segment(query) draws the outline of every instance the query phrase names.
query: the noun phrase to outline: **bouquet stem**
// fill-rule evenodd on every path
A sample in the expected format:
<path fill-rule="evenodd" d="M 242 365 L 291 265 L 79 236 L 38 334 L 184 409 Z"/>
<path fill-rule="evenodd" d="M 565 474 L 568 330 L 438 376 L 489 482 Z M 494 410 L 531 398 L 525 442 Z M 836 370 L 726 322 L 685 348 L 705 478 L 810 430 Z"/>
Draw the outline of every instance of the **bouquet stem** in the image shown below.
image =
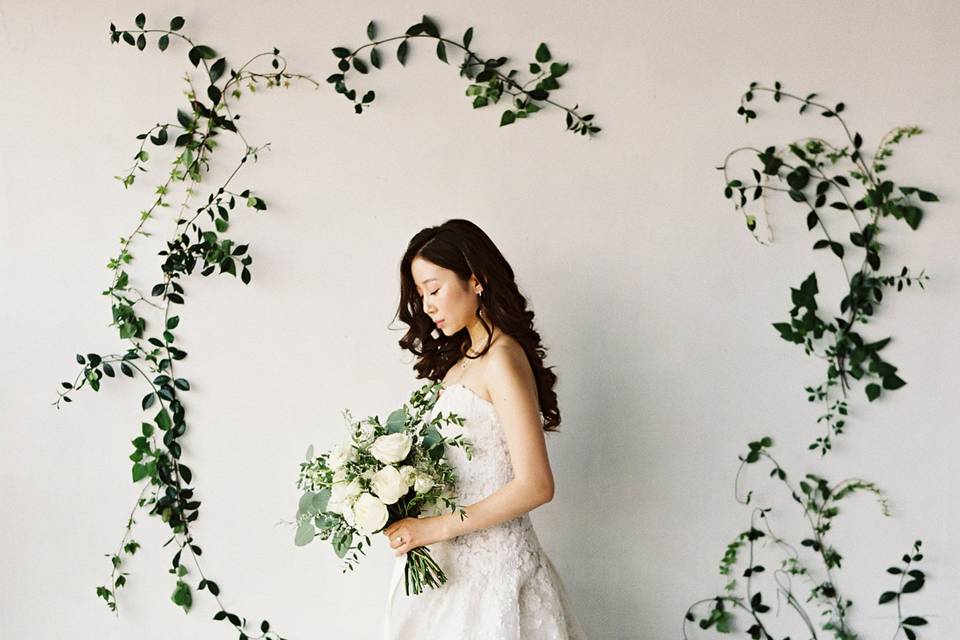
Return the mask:
<path fill-rule="evenodd" d="M 417 547 L 407 552 L 405 568 L 405 592 L 409 597 L 412 588 L 413 594 L 420 594 L 425 586 L 437 588 L 448 580 L 441 568 L 432 558 L 427 547 Z"/>

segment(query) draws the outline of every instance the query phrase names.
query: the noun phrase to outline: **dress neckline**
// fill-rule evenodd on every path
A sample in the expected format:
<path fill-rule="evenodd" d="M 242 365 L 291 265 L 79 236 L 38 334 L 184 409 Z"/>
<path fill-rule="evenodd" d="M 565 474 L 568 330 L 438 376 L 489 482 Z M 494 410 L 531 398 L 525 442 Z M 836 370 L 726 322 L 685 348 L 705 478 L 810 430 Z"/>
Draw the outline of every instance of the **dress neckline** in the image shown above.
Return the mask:
<path fill-rule="evenodd" d="M 471 388 L 458 382 L 455 382 L 448 385 L 441 384 L 443 391 L 437 399 L 437 402 L 448 390 L 455 388 L 460 388 L 467 391 L 471 395 L 482 403 L 494 409 L 494 406 L 492 402 L 484 398 Z"/>

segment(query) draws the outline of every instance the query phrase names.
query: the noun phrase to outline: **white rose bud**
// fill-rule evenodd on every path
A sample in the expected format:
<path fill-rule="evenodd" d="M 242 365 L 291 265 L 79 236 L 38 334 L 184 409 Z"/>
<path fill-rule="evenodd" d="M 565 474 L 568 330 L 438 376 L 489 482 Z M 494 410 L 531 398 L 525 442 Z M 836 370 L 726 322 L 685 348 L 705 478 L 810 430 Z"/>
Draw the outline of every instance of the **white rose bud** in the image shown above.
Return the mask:
<path fill-rule="evenodd" d="M 347 462 L 355 458 L 355 453 L 351 443 L 342 443 L 335 446 L 331 451 L 328 460 L 328 465 L 330 469 L 335 470 L 339 469 L 344 466 Z"/>
<path fill-rule="evenodd" d="M 400 473 L 396 467 L 388 465 L 376 472 L 371 481 L 371 490 L 375 494 L 382 500 L 384 504 L 393 504 L 409 490 L 409 486 L 404 483 Z"/>
<path fill-rule="evenodd" d="M 404 465 L 399 469 L 400 473 L 403 483 L 409 487 L 413 485 L 416 474 L 416 471 L 414 467 L 408 465 Z"/>
<path fill-rule="evenodd" d="M 388 517 L 388 512 L 386 507 L 380 499 L 373 495 L 365 492 L 359 496 L 353 508 L 353 517 L 355 521 L 355 525 L 350 525 L 356 527 L 358 531 L 364 534 L 371 534 L 382 528 L 386 524 Z"/>
<path fill-rule="evenodd" d="M 394 433 L 381 436 L 376 439 L 370 448 L 370 452 L 376 459 L 385 464 L 393 464 L 401 461 L 405 459 L 409 452 L 412 444 L 412 439 L 409 435 L 402 433 Z"/>
<path fill-rule="evenodd" d="M 414 489 L 416 493 L 423 493 L 429 491 L 434 485 L 433 480 L 429 476 L 422 474 L 417 474 L 414 485 Z"/>

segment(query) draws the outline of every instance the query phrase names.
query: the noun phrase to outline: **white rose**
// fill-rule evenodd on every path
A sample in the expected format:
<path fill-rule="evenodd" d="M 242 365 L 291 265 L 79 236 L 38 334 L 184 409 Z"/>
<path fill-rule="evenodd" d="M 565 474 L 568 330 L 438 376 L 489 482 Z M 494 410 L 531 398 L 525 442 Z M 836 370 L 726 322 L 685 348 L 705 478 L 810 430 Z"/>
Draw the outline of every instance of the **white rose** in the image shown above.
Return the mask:
<path fill-rule="evenodd" d="M 349 504 L 345 506 L 342 514 L 347 524 L 352 527 L 356 526 L 355 520 L 355 516 L 353 508 Z"/>
<path fill-rule="evenodd" d="M 337 470 L 344 466 L 347 462 L 355 458 L 355 451 L 350 443 L 342 443 L 335 446 L 331 451 L 328 460 L 328 467 L 333 470 Z"/>
<path fill-rule="evenodd" d="M 350 483 L 340 482 L 335 482 L 331 490 L 331 495 L 328 502 L 327 510 L 346 516 L 347 511 L 354 500 L 363 491 L 358 479 L 354 479 Z"/>
<path fill-rule="evenodd" d="M 345 468 L 341 467 L 334 471 L 333 478 L 334 483 L 339 483 L 345 481 L 347 476 L 347 472 Z"/>
<path fill-rule="evenodd" d="M 359 496 L 353 508 L 353 515 L 356 529 L 364 534 L 371 534 L 382 528 L 386 524 L 388 517 L 388 512 L 386 507 L 380 499 L 373 495 L 365 492 Z"/>
<path fill-rule="evenodd" d="M 393 504 L 409 490 L 409 485 L 405 484 L 400 473 L 396 467 L 388 465 L 376 472 L 371 481 L 371 490 L 375 494 L 382 500 L 384 504 Z"/>
<path fill-rule="evenodd" d="M 409 435 L 402 433 L 394 433 L 381 436 L 376 439 L 370 448 L 370 452 L 376 459 L 385 464 L 393 464 L 401 461 L 406 458 L 410 450 L 412 443 L 412 439 Z"/>
<path fill-rule="evenodd" d="M 409 487 L 413 485 L 416 474 L 416 471 L 414 467 L 408 465 L 404 465 L 399 469 L 400 473 L 403 483 Z"/>
<path fill-rule="evenodd" d="M 416 493 L 423 493 L 429 491 L 434 486 L 434 482 L 429 476 L 422 474 L 418 474 L 415 480 L 414 489 Z"/>

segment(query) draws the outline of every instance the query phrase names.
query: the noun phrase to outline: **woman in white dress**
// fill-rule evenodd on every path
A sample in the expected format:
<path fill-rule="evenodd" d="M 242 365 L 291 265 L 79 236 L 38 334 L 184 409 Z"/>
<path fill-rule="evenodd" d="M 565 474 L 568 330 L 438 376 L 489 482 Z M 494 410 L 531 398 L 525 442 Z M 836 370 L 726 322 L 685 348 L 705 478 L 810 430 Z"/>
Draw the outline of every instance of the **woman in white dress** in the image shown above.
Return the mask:
<path fill-rule="evenodd" d="M 397 317 L 410 328 L 398 344 L 415 354 L 417 377 L 443 381 L 443 388 L 433 410 L 462 415 L 465 423 L 447 436 L 462 432 L 474 449 L 469 461 L 461 448 L 447 447 L 447 458 L 458 472 L 458 502 L 467 514 L 450 513 L 398 520 L 384 530 L 396 557 L 383 624 L 383 640 L 581 640 L 585 638 L 555 567 L 541 547 L 528 513 L 554 498 L 554 481 L 548 458 L 544 432 L 558 431 L 560 417 L 554 385 L 557 377 L 543 362 L 545 352 L 533 323 L 534 314 L 516 285 L 513 270 L 488 236 L 476 225 L 464 219 L 453 219 L 415 234 L 401 262 L 401 298 Z M 425 545 L 449 579 L 437 589 L 426 588 L 420 595 L 405 595 L 402 578 L 406 552 Z"/>

